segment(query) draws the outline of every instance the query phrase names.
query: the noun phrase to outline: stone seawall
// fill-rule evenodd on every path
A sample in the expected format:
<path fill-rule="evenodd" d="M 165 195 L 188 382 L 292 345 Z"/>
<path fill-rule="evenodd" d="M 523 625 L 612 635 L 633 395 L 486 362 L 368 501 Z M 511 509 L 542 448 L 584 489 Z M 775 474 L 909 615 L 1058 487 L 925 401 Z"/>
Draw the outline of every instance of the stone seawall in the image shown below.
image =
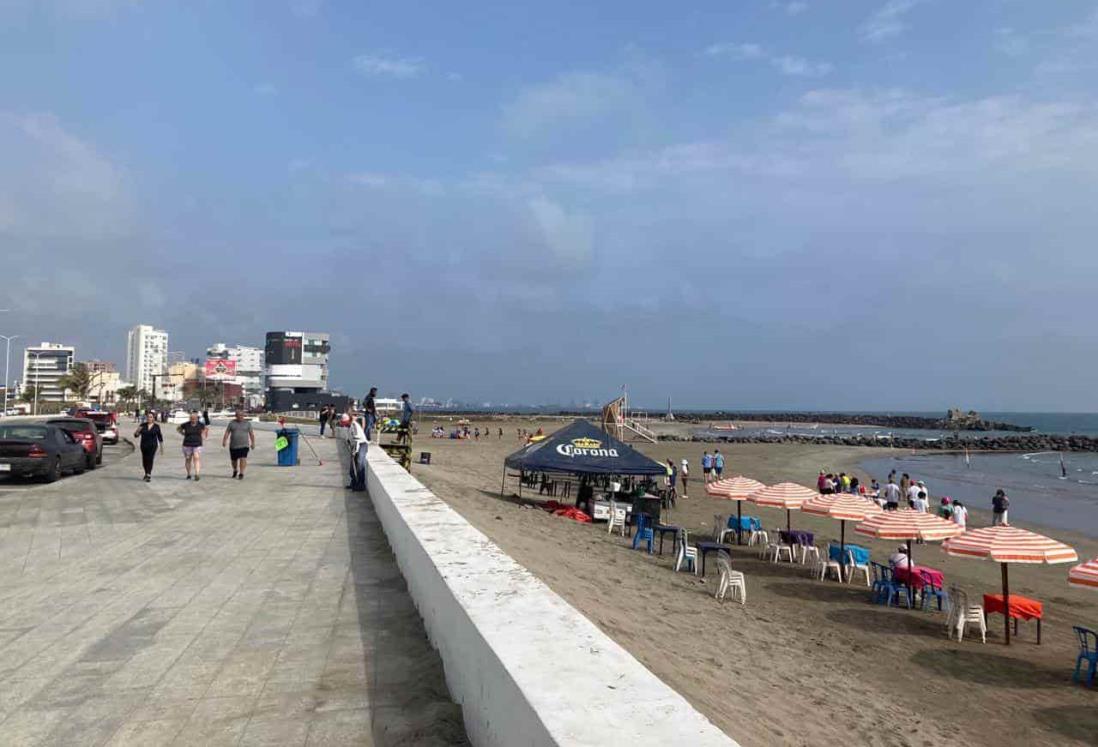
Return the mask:
<path fill-rule="evenodd" d="M 767 436 L 753 435 L 736 436 L 734 431 L 725 436 L 663 435 L 658 438 L 662 441 L 679 441 L 707 443 L 806 443 L 849 446 L 886 447 L 917 450 L 962 451 L 967 448 L 972 451 L 1015 451 L 1032 452 L 1043 451 L 1098 452 L 1098 438 L 1083 436 L 1070 436 L 1035 434 L 1014 436 L 957 438 L 952 436 L 933 440 L 907 437 L 882 438 L 860 435 L 845 436 L 841 435 L 809 436 L 791 434 Z"/>

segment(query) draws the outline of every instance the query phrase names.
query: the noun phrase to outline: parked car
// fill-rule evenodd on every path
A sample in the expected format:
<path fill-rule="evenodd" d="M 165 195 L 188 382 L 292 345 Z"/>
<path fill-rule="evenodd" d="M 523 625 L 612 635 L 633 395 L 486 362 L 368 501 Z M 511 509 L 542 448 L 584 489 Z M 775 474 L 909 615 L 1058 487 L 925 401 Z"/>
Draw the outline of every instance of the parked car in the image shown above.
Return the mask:
<path fill-rule="evenodd" d="M 102 463 L 103 445 L 103 440 L 95 423 L 87 418 L 79 418 L 64 416 L 45 417 L 45 423 L 58 426 L 71 434 L 84 447 L 86 463 L 86 469 L 94 469 Z"/>
<path fill-rule="evenodd" d="M 85 448 L 70 432 L 57 425 L 40 423 L 0 423 L 0 473 L 21 476 L 38 476 L 49 482 L 57 481 L 65 472 L 82 473 L 87 467 Z"/>
<path fill-rule="evenodd" d="M 116 421 L 116 417 L 114 413 L 104 411 L 81 409 L 74 413 L 74 417 L 89 419 L 95 424 L 103 442 L 107 444 L 118 444 L 119 440 L 119 433 Z"/>

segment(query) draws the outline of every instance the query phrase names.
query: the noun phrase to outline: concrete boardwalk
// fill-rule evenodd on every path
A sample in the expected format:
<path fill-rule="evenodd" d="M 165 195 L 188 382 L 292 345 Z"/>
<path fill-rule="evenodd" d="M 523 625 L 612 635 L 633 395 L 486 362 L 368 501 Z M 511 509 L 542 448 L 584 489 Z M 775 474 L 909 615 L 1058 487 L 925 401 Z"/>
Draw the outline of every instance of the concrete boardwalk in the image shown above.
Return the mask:
<path fill-rule="evenodd" d="M 151 484 L 142 483 L 139 454 L 107 468 L 39 488 L 0 495 L 0 743 L 6 745 L 313 744 L 464 744 L 460 710 L 449 700 L 437 655 L 432 651 L 367 497 L 346 492 L 334 442 L 311 439 L 326 464 L 319 467 L 306 449 L 297 468 L 275 468 L 272 433 L 257 432 L 258 449 L 245 481 L 230 481 L 227 452 L 220 448 L 221 427 L 214 426 L 200 484 L 184 480 L 178 437 L 171 433 Z"/>

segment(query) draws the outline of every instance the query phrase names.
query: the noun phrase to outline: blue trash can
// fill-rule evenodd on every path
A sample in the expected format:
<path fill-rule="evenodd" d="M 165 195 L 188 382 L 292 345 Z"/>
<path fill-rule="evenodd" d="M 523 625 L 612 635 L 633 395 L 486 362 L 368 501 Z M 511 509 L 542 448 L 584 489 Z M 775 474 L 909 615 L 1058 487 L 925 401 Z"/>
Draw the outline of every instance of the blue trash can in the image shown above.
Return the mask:
<path fill-rule="evenodd" d="M 277 464 L 280 466 L 297 466 L 298 460 L 299 428 L 282 428 L 276 432 L 276 436 L 286 438 L 288 442 L 287 446 L 277 452 Z"/>

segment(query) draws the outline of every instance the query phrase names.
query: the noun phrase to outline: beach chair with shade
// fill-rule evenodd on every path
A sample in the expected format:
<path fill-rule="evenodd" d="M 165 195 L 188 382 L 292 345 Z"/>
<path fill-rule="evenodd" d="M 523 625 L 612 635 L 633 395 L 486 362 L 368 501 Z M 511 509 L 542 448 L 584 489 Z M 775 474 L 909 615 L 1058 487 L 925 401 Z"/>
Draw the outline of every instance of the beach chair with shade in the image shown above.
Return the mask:
<path fill-rule="evenodd" d="M 955 632 L 959 643 L 963 640 L 963 635 L 969 623 L 976 625 L 980 631 L 982 642 L 986 643 L 986 636 L 987 628 L 983 608 L 979 605 L 970 604 L 966 593 L 962 590 L 955 586 L 951 586 L 949 591 L 952 601 L 946 625 L 948 634 L 951 640 Z"/>
<path fill-rule="evenodd" d="M 744 606 L 746 602 L 746 581 L 743 573 L 732 569 L 730 556 L 721 550 L 717 555 L 717 562 L 720 575 L 715 597 L 719 601 L 723 601 L 727 593 L 731 590 L 733 600 L 738 599 Z"/>
<path fill-rule="evenodd" d="M 690 570 L 696 575 L 698 574 L 698 551 L 696 547 L 690 547 L 688 544 L 688 534 L 686 529 L 680 527 L 678 537 L 678 549 L 674 571 L 679 572 L 683 565 L 688 565 Z"/>
<path fill-rule="evenodd" d="M 1077 636 L 1080 647 L 1073 676 L 1073 682 L 1079 682 L 1081 666 L 1087 661 L 1086 685 L 1091 686 L 1098 670 L 1098 633 L 1092 630 L 1074 625 L 1073 629 Z"/>
<path fill-rule="evenodd" d="M 852 582 L 855 572 L 860 571 L 864 573 L 865 580 L 867 587 L 871 586 L 869 563 L 857 563 L 853 550 L 847 549 L 846 554 L 847 562 L 846 567 L 847 579 L 847 583 Z"/>
<path fill-rule="evenodd" d="M 623 538 L 626 536 L 626 529 L 627 511 L 625 507 L 620 505 L 615 501 L 611 501 L 610 505 L 608 525 L 608 534 L 612 534 L 617 530 Z"/>
<path fill-rule="evenodd" d="M 950 608 L 950 601 L 948 593 L 939 585 L 935 583 L 930 574 L 920 569 L 919 574 L 921 581 L 921 607 L 922 611 L 929 611 L 932 599 L 937 601 L 937 608 L 939 612 L 944 610 L 948 612 Z"/>

